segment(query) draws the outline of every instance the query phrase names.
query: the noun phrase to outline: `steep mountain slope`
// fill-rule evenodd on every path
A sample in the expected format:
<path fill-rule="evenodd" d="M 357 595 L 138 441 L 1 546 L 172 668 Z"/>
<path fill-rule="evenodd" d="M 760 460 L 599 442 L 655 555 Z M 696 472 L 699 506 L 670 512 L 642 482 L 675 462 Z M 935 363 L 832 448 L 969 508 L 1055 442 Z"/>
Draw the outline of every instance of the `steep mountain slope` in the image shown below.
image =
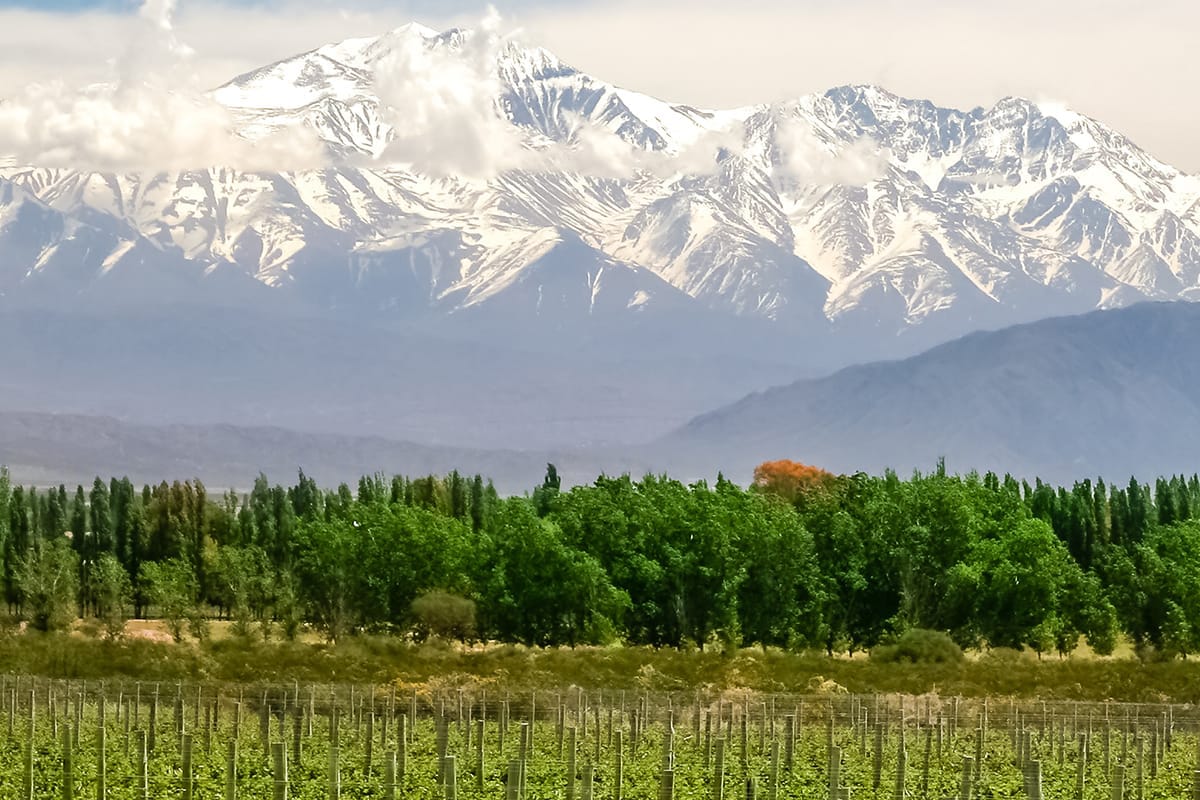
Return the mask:
<path fill-rule="evenodd" d="M 775 105 L 716 111 L 671 104 L 588 76 L 546 51 L 482 31 L 434 31 L 412 24 L 377 37 L 331 44 L 235 78 L 210 95 L 228 111 L 242 140 L 254 143 L 281 131 L 305 130 L 320 142 L 325 162 L 257 174 L 205 163 L 189 171 L 110 174 L 0 161 L 0 314 L 25 351 L 9 359 L 11 393 L 0 404 L 171 421 L 231 421 L 503 447 L 634 441 L 663 433 L 696 413 L 764 386 L 868 360 L 909 355 L 972 331 L 1151 300 L 1200 299 L 1200 181 L 1154 159 L 1116 131 L 1064 108 L 1009 97 L 989 109 L 953 110 L 867 86 L 849 86 Z M 78 338 L 98 335 L 138 344 L 109 350 L 104 367 L 92 367 Z M 160 358 L 181 341 L 191 348 L 189 359 Z M 314 383 L 311 364 L 323 364 L 330 377 Z M 88 373 L 86 392 L 71 383 L 73 373 Z"/>
<path fill-rule="evenodd" d="M 1066 109 L 1009 97 L 990 109 L 957 112 L 867 86 L 843 87 L 776 106 L 712 112 L 663 102 L 581 73 L 546 51 L 487 33 L 409 25 L 381 36 L 335 43 L 239 77 L 214 92 L 250 141 L 298 125 L 317 135 L 327 149 L 327 169 L 254 175 L 217 167 L 176 174 L 115 176 L 17 166 L 4 170 L 0 190 L 22 192 L 75 222 L 105 229 L 112 240 L 85 248 L 107 267 L 56 266 L 50 241 L 0 242 L 0 250 L 18 269 L 56 275 L 77 294 L 121 267 L 121 254 L 136 249 L 176 272 L 236 272 L 276 290 L 273 302 L 317 312 L 367 312 L 386 321 L 440 318 L 483 305 L 521 319 L 530 312 L 526 292 L 544 292 L 534 311 L 561 320 L 603 311 L 644 316 L 706 310 L 769 321 L 786 337 L 840 333 L 836 362 L 907 351 L 976 329 L 1152 299 L 1191 299 L 1200 292 L 1200 181 L 1154 159 L 1118 133 Z M 562 244 L 591 268 L 546 269 L 547 242 Z M 604 302 L 579 304 L 592 290 L 600 263 L 607 278 Z M 33 290 L 31 278 L 10 286 L 10 298 Z"/>
<path fill-rule="evenodd" d="M 1194 471 L 1200 446 L 1200 371 L 1192 354 L 1200 333 L 1200 306 L 1183 303 L 1153 303 L 1028 324 L 994 332 L 973 334 L 909 359 L 851 367 L 822 379 L 806 380 L 746 397 L 738 403 L 699 417 L 657 444 L 654 449 L 678 468 L 705 471 L 718 467 L 746 479 L 756 462 L 786 456 L 840 471 L 931 468 L 939 457 L 946 457 L 951 468 L 1005 471 L 1062 481 L 1097 475 L 1123 480 L 1130 476 Z"/>

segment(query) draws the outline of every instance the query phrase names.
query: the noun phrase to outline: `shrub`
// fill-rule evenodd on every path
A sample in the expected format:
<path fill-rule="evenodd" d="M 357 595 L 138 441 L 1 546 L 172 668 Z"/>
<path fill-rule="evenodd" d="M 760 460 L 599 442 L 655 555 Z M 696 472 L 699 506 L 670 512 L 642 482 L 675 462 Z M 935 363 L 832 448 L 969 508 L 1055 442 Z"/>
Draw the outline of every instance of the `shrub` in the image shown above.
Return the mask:
<path fill-rule="evenodd" d="M 76 598 L 78 586 L 78 558 L 64 537 L 41 544 L 33 549 L 18 565 L 18 580 L 31 626 L 40 631 L 61 631 L 69 629 L 76 617 Z"/>
<path fill-rule="evenodd" d="M 435 590 L 423 593 L 413 601 L 411 608 L 414 621 L 414 632 L 418 640 L 423 640 L 431 636 L 464 641 L 475 636 L 476 605 L 473 600 L 439 590 Z"/>
<path fill-rule="evenodd" d="M 962 650 L 947 633 L 923 629 L 909 629 L 893 642 L 877 646 L 871 652 L 872 660 L 887 663 L 905 662 L 916 663 L 956 663 L 962 661 L 964 657 Z"/>

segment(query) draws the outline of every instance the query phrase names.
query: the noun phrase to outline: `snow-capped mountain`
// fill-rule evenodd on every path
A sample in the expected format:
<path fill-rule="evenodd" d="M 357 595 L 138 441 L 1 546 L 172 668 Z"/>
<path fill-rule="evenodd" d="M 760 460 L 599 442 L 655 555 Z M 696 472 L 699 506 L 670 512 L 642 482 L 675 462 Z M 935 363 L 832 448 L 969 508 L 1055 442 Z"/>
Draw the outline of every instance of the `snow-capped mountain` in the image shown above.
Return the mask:
<path fill-rule="evenodd" d="M 717 111 L 674 105 L 583 74 L 546 51 L 470 30 L 436 32 L 412 24 L 377 38 L 347 40 L 242 75 L 211 93 L 248 141 L 298 127 L 319 138 L 328 158 L 324 168 L 253 174 L 214 165 L 186 172 L 113 175 L 11 163 L 0 171 L 0 290 L 11 304 L 150 297 L 159 302 L 253 303 L 393 322 L 453 326 L 458 319 L 546 321 L 562 332 L 585 320 L 620 329 L 632 321 L 660 320 L 671 329 L 776 329 L 775 351 L 792 355 L 805 335 L 841 343 L 832 362 L 908 351 L 976 329 L 1152 299 L 1194 299 L 1200 295 L 1200 180 L 1156 160 L 1114 130 L 1064 108 L 1015 98 L 965 112 L 895 96 L 878 87 L 848 86 L 778 105 Z"/>

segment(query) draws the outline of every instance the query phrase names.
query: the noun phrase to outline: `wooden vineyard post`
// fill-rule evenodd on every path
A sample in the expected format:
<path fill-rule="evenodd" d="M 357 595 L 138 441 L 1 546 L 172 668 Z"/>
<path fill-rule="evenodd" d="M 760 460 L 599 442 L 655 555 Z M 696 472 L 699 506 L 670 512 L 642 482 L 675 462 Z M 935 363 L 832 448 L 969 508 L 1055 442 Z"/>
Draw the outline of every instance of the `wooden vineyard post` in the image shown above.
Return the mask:
<path fill-rule="evenodd" d="M 674 732 L 669 722 L 664 732 L 662 756 L 662 770 L 674 769 Z"/>
<path fill-rule="evenodd" d="M 1081 734 L 1079 738 L 1079 745 L 1075 785 L 1075 796 L 1076 800 L 1083 800 L 1086 783 L 1086 771 L 1089 759 L 1089 750 L 1086 734 Z"/>
<path fill-rule="evenodd" d="M 974 777 L 976 770 L 975 763 L 975 759 L 969 756 L 963 756 L 962 762 L 963 764 L 962 777 L 960 787 L 959 800 L 972 800 L 972 796 Z"/>
<path fill-rule="evenodd" d="M 447 755 L 443 760 L 443 772 L 445 783 L 444 792 L 445 800 L 457 800 L 457 778 L 456 757 L 452 755 Z"/>
<path fill-rule="evenodd" d="M 265 757 L 269 758 L 271 746 L 270 735 L 270 711 L 266 693 L 264 693 L 259 712 L 259 733 L 260 743 Z"/>
<path fill-rule="evenodd" d="M 1150 780 L 1157 779 L 1158 769 L 1160 738 L 1157 719 L 1151 735 Z"/>
<path fill-rule="evenodd" d="M 231 739 L 228 744 L 226 756 L 225 781 L 225 791 L 224 800 L 236 800 L 237 796 L 237 768 L 238 744 L 236 739 Z"/>
<path fill-rule="evenodd" d="M 906 795 L 905 791 L 907 760 L 907 756 L 905 748 L 901 745 L 897 754 L 897 765 L 895 789 L 893 796 L 894 800 L 905 800 Z"/>
<path fill-rule="evenodd" d="M 364 759 L 364 774 L 369 777 L 372 773 L 373 750 L 375 731 L 375 715 L 374 711 L 369 711 L 366 717 L 366 735 Z"/>
<path fill-rule="evenodd" d="M 384 757 L 384 800 L 396 800 L 397 778 L 397 755 L 395 750 L 389 750 Z"/>
<path fill-rule="evenodd" d="M 982 778 L 982 765 L 985 734 L 985 728 L 981 727 L 976 729 L 975 750 L 975 755 L 972 761 L 974 772 L 973 779 L 977 782 Z"/>
<path fill-rule="evenodd" d="M 475 741 L 475 777 L 476 791 L 483 792 L 484 782 L 485 754 L 484 741 L 485 725 L 484 720 L 481 719 L 474 722 L 476 730 Z"/>
<path fill-rule="evenodd" d="M 725 762 L 725 747 L 726 741 L 723 737 L 716 740 L 716 746 L 714 772 L 713 779 L 713 800 L 723 800 L 724 794 Z"/>
<path fill-rule="evenodd" d="M 73 742 L 69 725 L 64 725 L 62 735 L 62 779 L 61 794 L 62 800 L 74 800 Z"/>
<path fill-rule="evenodd" d="M 624 734 L 622 730 L 618 729 L 614 735 L 614 756 L 613 800 L 623 800 L 623 768 L 624 764 L 623 759 L 623 752 L 624 748 L 623 744 Z"/>
<path fill-rule="evenodd" d="M 566 712 L 563 707 L 563 700 L 559 700 L 558 705 L 557 720 L 554 724 L 554 744 L 558 749 L 558 758 L 562 761 L 564 743 L 566 740 Z M 637 710 L 634 713 L 634 728 L 636 731 L 637 725 Z M 632 729 L 630 735 L 632 739 L 636 739 L 636 735 Z M 504 742 L 503 735 L 500 741 Z M 503 751 L 503 746 L 499 749 Z"/>
<path fill-rule="evenodd" d="M 932 749 L 933 727 L 931 723 L 925 729 L 925 741 L 924 754 L 922 768 L 922 798 L 927 798 L 929 793 L 929 784 Z"/>
<path fill-rule="evenodd" d="M 1193 770 L 1193 779 L 1191 795 L 1192 793 L 1192 800 L 1200 800 L 1200 770 Z"/>
<path fill-rule="evenodd" d="M 401 714 L 397 720 L 398 768 L 397 778 L 399 782 L 402 782 L 406 774 L 407 769 L 408 735 L 407 715 Z"/>
<path fill-rule="evenodd" d="M 184 800 L 192 800 L 193 796 L 193 747 L 192 734 L 188 733 L 184 733 L 181 738 L 182 762 L 181 766 L 183 795 Z"/>
<path fill-rule="evenodd" d="M 96 800 L 107 800 L 107 790 L 106 781 L 107 777 L 106 762 L 106 730 L 102 724 L 97 730 L 96 744 L 97 755 L 96 796 Z"/>
<path fill-rule="evenodd" d="M 785 771 L 790 775 L 794 772 L 796 725 L 796 717 L 788 714 L 785 718 L 786 731 L 785 736 Z"/>
<path fill-rule="evenodd" d="M 149 717 L 147 737 L 147 749 L 149 753 L 153 753 L 156 746 L 156 736 L 158 712 L 158 695 L 157 689 L 151 703 Z"/>
<path fill-rule="evenodd" d="M 710 712 L 705 711 L 704 716 L 704 760 L 703 766 L 706 771 L 711 767 L 712 749 L 712 720 Z"/>
<path fill-rule="evenodd" d="M 748 714 L 742 713 L 740 721 L 740 747 L 739 758 L 742 775 L 745 776 L 749 765 L 748 734 Z"/>
<path fill-rule="evenodd" d="M 82 722 L 84 702 L 84 694 L 81 690 L 76 696 L 74 711 L 74 723 L 72 729 L 72 749 L 79 749 L 79 739 Z"/>
<path fill-rule="evenodd" d="M 272 755 L 273 791 L 273 800 L 288 800 L 288 773 L 286 752 L 285 745 L 281 742 L 271 744 Z"/>
<path fill-rule="evenodd" d="M 576 742 L 576 727 L 569 727 L 566 732 L 567 743 L 566 766 L 566 775 L 565 794 L 566 800 L 574 800 L 576 794 L 575 787 L 577 763 Z"/>
<path fill-rule="evenodd" d="M 1136 738 L 1137 751 L 1136 762 L 1136 796 L 1137 800 L 1144 800 L 1144 739 L 1139 733 Z"/>
<path fill-rule="evenodd" d="M 831 757 L 835 741 L 834 730 L 834 724 L 833 711 L 831 707 L 830 712 L 830 716 L 826 728 L 826 749 L 827 759 Z"/>
<path fill-rule="evenodd" d="M 663 769 L 661 773 L 658 797 L 658 800 L 674 800 L 674 769 Z"/>
<path fill-rule="evenodd" d="M 22 800 L 34 800 L 34 773 L 33 764 L 34 760 L 33 755 L 34 751 L 32 734 L 26 743 L 23 756 L 24 763 Z"/>
<path fill-rule="evenodd" d="M 757 800 L 757 780 L 753 777 L 747 777 L 745 783 L 745 800 Z"/>
<path fill-rule="evenodd" d="M 341 784 L 340 778 L 339 745 L 335 743 L 330 745 L 329 751 L 328 778 L 327 782 L 328 788 L 327 794 L 328 800 L 340 800 Z"/>
<path fill-rule="evenodd" d="M 519 789 L 521 765 L 519 760 L 510 760 L 506 778 L 506 800 L 519 800 Z"/>
<path fill-rule="evenodd" d="M 410 744 L 415 743 L 415 737 L 418 715 L 418 708 L 417 693 L 414 688 L 411 696 L 409 720 L 411 724 L 410 731 Z"/>
<path fill-rule="evenodd" d="M 150 800 L 149 783 L 149 737 L 147 732 L 140 729 L 137 733 L 137 763 L 139 772 L 138 779 L 139 797 L 143 800 Z"/>
<path fill-rule="evenodd" d="M 298 705 L 293 716 L 292 747 L 291 761 L 298 767 L 302 765 L 303 742 L 303 735 L 304 727 L 303 722 L 304 712 Z"/>
<path fill-rule="evenodd" d="M 780 772 L 779 768 L 780 750 L 778 740 L 772 740 L 771 744 L 768 785 L 768 800 L 778 800 Z"/>
<path fill-rule="evenodd" d="M 1111 800 L 1124 800 L 1125 795 L 1124 788 L 1125 769 L 1122 764 L 1118 764 L 1113 768 L 1113 772 L 1111 786 Z"/>
<path fill-rule="evenodd" d="M 588 764 L 583 767 L 581 789 L 581 800 L 593 800 L 594 778 L 594 765 Z"/>
<path fill-rule="evenodd" d="M 506 725 L 504 721 L 504 708 L 502 705 L 495 725 L 497 732 L 497 754 L 502 757 L 504 753 L 505 745 L 505 741 Z M 560 758 L 561 752 L 562 741 L 560 736 L 559 744 L 560 746 Z"/>
<path fill-rule="evenodd" d="M 883 748 L 884 746 L 884 727 L 883 723 L 876 721 L 874 729 L 874 744 L 872 760 L 872 786 L 875 791 L 878 791 L 882 781 Z"/>
<path fill-rule="evenodd" d="M 1106 719 L 1103 738 L 1103 746 L 1104 768 L 1106 777 L 1111 776 L 1111 728 Z"/>
<path fill-rule="evenodd" d="M 830 751 L 828 755 L 829 759 L 828 768 L 828 794 L 829 800 L 839 800 L 843 793 L 841 790 L 841 770 L 842 752 L 840 747 L 834 746 Z"/>
<path fill-rule="evenodd" d="M 1029 760 L 1023 766 L 1023 775 L 1027 797 L 1031 800 L 1043 800 L 1042 787 L 1041 762 L 1036 760 Z"/>

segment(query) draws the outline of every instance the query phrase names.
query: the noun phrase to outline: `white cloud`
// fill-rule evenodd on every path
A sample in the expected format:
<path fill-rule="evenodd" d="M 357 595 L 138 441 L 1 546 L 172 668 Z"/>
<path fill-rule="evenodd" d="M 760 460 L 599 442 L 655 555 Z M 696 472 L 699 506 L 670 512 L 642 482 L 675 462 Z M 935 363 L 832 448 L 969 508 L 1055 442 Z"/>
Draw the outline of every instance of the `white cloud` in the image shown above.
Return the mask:
<path fill-rule="evenodd" d="M 399 37 L 376 65 L 375 92 L 385 106 L 395 137 L 379 160 L 410 165 L 422 172 L 439 177 L 453 176 L 484 180 L 512 170 L 565 170 L 596 177 L 628 177 L 642 170 L 661 175 L 682 171 L 697 175 L 714 170 L 719 147 L 732 147 L 740 136 L 737 131 L 709 134 L 688 145 L 682 152 L 668 154 L 639 149 L 613 132 L 575 114 L 567 116 L 568 142 L 534 141 L 502 117 L 496 102 L 504 90 L 497 66 L 510 39 L 500 15 L 491 8 L 485 17 L 473 26 L 469 35 L 457 40 L 450 46 L 432 46 L 416 33 Z"/>
<path fill-rule="evenodd" d="M 498 14 L 490 13 L 472 33 L 450 46 L 429 46 L 417 32 L 400 38 L 376 64 L 375 89 L 395 130 L 394 138 L 380 158 L 388 163 L 409 163 L 426 174 L 486 179 L 506 170 L 534 167 L 540 156 L 526 147 L 519 131 L 501 119 L 494 104 L 501 91 L 496 61 L 503 44 Z"/>
<path fill-rule="evenodd" d="M 1187 169 L 1200 170 L 1200 154 L 1193 146 L 1200 117 L 1190 100 L 1194 30 L 1200 29 L 1200 5 L 1183 0 L 1166 0 L 1133 6 L 1124 0 L 1009 0 L 1003 6 L 947 0 L 749 0 L 736 4 L 707 0 L 614 1 L 500 6 L 507 19 L 524 30 L 524 38 L 546 46 L 567 62 L 604 79 L 674 101 L 705 107 L 728 107 L 778 101 L 848 83 L 878 83 L 900 93 L 965 108 L 989 104 L 1007 94 L 1060 98 L 1073 108 L 1111 124 L 1160 157 Z M 254 7 L 184 0 L 173 17 L 169 0 L 144 6 L 145 19 L 101 13 L 67 14 L 0 9 L 0 97 L 22 97 L 29 82 L 78 88 L 131 70 L 145 78 L 136 50 L 123 57 L 101 43 L 131 41 L 148 29 L 186 43 L 196 52 L 191 58 L 175 54 L 172 69 L 196 88 L 212 88 L 239 73 L 343 37 L 377 35 L 414 19 L 439 29 L 455 23 L 475 24 L 480 4 L 426 5 L 421 11 L 380 0 L 345 0 L 337 6 L 292 0 Z M 458 144 L 470 152 L 473 141 Z"/>
<path fill-rule="evenodd" d="M 862 186 L 883 176 L 889 164 L 889 153 L 870 137 L 862 137 L 847 145 L 831 145 L 821 140 L 807 122 L 793 118 L 785 118 L 777 122 L 774 133 L 774 143 L 781 160 L 777 175 L 783 182 L 795 184 Z"/>
<path fill-rule="evenodd" d="M 176 38 L 172 22 L 174 0 L 147 0 L 127 32 L 126 46 L 98 81 L 76 86 L 59 79 L 30 84 L 0 103 L 0 152 L 15 158 L 18 162 L 49 167 L 83 168 L 99 171 L 173 171 L 219 165 L 251 171 L 285 170 L 319 166 L 323 161 L 319 142 L 302 130 L 286 130 L 253 142 L 235 135 L 232 117 L 197 86 L 187 66 L 193 52 Z"/>

